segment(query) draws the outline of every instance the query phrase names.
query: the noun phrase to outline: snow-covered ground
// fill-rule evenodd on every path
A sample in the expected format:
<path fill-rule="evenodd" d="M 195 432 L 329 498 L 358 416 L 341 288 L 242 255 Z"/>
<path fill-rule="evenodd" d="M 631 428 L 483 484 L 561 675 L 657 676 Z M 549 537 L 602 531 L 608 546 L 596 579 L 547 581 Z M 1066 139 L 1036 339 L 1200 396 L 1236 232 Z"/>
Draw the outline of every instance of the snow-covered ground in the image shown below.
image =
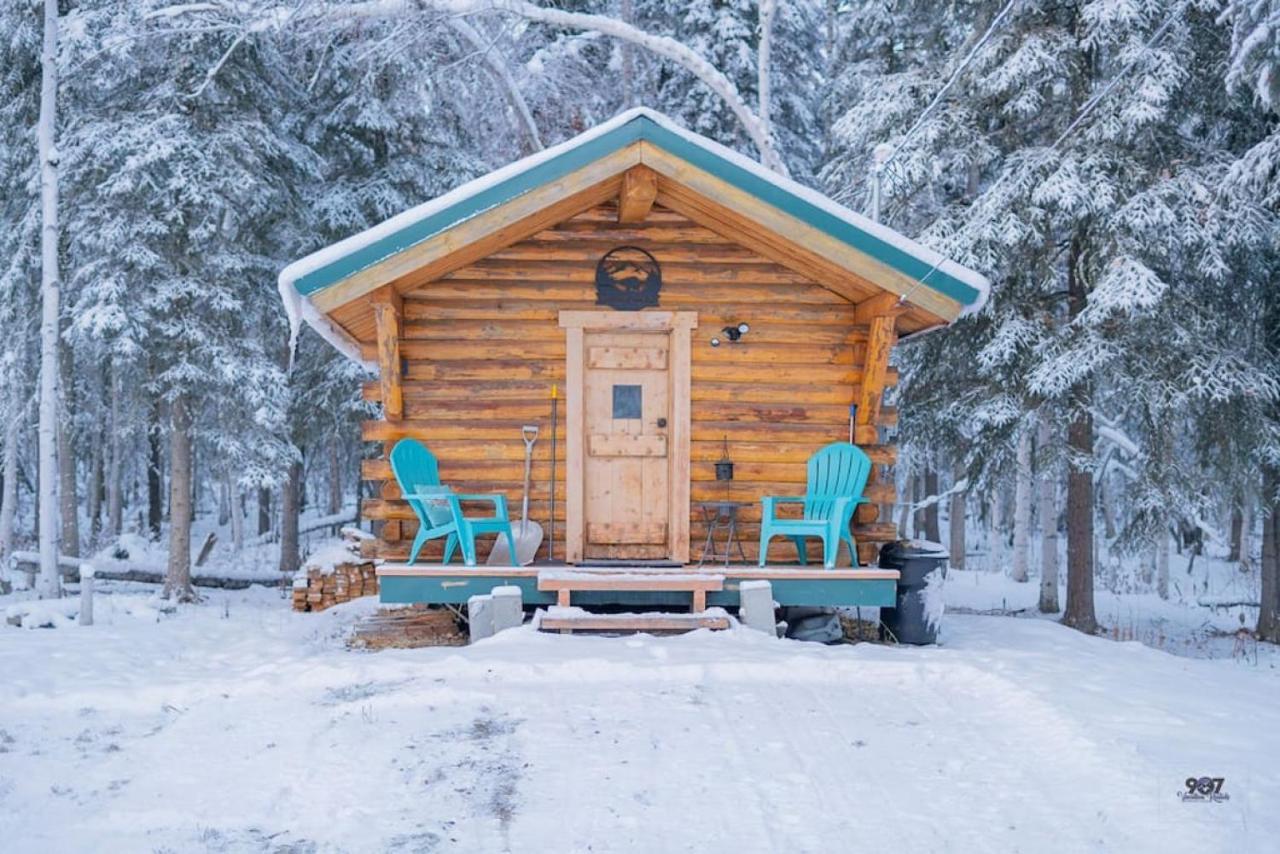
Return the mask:
<path fill-rule="evenodd" d="M 354 653 L 341 645 L 347 626 L 373 605 L 366 599 L 319 615 L 292 614 L 276 590 L 208 591 L 206 603 L 166 613 L 150 605 L 145 588 L 122 586 L 97 600 L 97 626 L 25 631 L 0 626 L 0 845 L 6 852 L 117 851 L 842 851 L 1255 851 L 1268 849 L 1279 835 L 1280 673 L 1274 658 L 1202 660 L 1082 635 L 1046 620 L 948 614 L 943 647 L 824 646 L 774 639 L 744 629 L 663 639 L 564 637 L 517 629 L 471 647 Z M 1187 777 L 1224 777 L 1224 803 L 1182 803 Z"/>

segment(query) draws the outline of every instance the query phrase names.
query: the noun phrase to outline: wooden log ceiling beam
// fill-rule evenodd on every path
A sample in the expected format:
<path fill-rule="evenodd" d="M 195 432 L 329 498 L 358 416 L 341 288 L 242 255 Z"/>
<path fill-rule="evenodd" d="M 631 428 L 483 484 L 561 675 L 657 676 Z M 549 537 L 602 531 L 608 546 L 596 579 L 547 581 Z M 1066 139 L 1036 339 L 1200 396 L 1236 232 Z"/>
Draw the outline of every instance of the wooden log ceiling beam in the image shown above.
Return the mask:
<path fill-rule="evenodd" d="M 649 214 L 657 197 L 658 181 L 656 173 L 644 166 L 634 166 L 624 173 L 618 199 L 618 222 L 624 224 L 638 223 L 644 221 Z"/>
<path fill-rule="evenodd" d="M 910 310 L 911 306 L 894 293 L 885 291 L 856 304 L 854 319 L 856 325 L 870 324 L 876 317 L 885 316 L 898 317 Z"/>
<path fill-rule="evenodd" d="M 403 304 L 401 294 L 392 286 L 383 286 L 371 294 L 369 300 L 375 314 L 377 354 L 384 419 L 397 422 L 404 417 L 403 380 L 403 364 L 400 352 L 400 342 L 403 325 Z"/>

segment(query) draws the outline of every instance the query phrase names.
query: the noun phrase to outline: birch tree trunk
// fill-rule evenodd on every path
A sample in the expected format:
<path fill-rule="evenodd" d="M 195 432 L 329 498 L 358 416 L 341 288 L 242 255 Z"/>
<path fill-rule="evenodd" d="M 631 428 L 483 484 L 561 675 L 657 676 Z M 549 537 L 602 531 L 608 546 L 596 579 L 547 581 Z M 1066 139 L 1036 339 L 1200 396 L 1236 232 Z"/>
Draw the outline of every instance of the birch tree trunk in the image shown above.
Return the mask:
<path fill-rule="evenodd" d="M 192 461 L 191 422 L 186 396 L 180 394 L 171 403 L 169 530 L 169 550 L 167 571 L 164 586 L 164 596 L 184 602 L 195 601 L 190 575 L 191 561 L 190 547 L 192 514 Z"/>
<path fill-rule="evenodd" d="M 1039 609 L 1042 613 L 1056 613 L 1060 610 L 1058 592 L 1058 542 L 1057 475 L 1055 468 L 1046 462 L 1039 473 L 1038 513 L 1041 527 L 1041 548 L 1040 563 L 1041 577 Z M 1052 428 L 1046 419 L 1042 418 L 1039 425 L 1038 444 L 1043 454 L 1053 442 Z"/>
<path fill-rule="evenodd" d="M 0 566 L 3 566 L 14 545 L 14 529 L 17 505 L 18 467 L 18 443 L 22 421 L 21 413 L 14 413 L 9 419 L 5 426 L 3 457 L 0 465 L 3 487 L 0 491 Z"/>
<path fill-rule="evenodd" d="M 1280 504 L 1275 497 L 1280 489 L 1280 472 L 1270 467 L 1264 469 L 1262 510 L 1263 518 L 1260 607 L 1256 633 L 1259 638 L 1273 642 L 1280 642 Z"/>
<path fill-rule="evenodd" d="M 1013 555 L 1012 560 L 1012 577 L 1015 582 L 1024 583 L 1028 580 L 1029 569 L 1030 535 L 1033 482 L 1031 463 L 1032 446 L 1030 430 L 1023 430 L 1018 442 L 1016 457 Z"/>
<path fill-rule="evenodd" d="M 299 520 L 302 483 L 302 461 L 295 461 L 290 465 L 286 481 L 282 488 L 281 507 L 281 527 L 279 569 L 281 573 L 295 573 L 300 566 Z"/>
<path fill-rule="evenodd" d="M 950 567 L 960 570 L 965 569 L 966 535 L 966 490 L 957 490 L 950 496 L 949 513 L 949 539 Z M 957 462 L 954 467 L 953 476 L 953 488 L 965 478 L 964 466 Z"/>
<path fill-rule="evenodd" d="M 634 59 L 635 47 L 628 41 L 623 41 L 620 46 L 621 56 L 621 63 L 622 105 L 624 109 L 629 109 L 635 105 L 635 80 Z M 619 9 L 621 21 L 630 26 L 634 26 L 634 19 L 633 0 L 621 0 Z"/>
<path fill-rule="evenodd" d="M 772 31 L 776 8 L 776 0 L 759 0 L 758 5 L 759 37 L 757 62 L 758 84 L 758 114 L 762 133 L 768 138 L 772 139 L 771 118 L 771 61 Z"/>
<path fill-rule="evenodd" d="M 42 598 L 57 597 L 61 591 L 58 563 L 59 550 L 58 487 L 58 396 L 60 336 L 60 286 L 58 264 L 58 173 L 55 143 L 56 117 L 58 22 L 58 0 L 44 0 L 43 19 L 41 102 L 37 136 L 41 176 L 42 218 L 41 237 L 41 290 L 42 298 L 40 383 L 38 436 L 39 472 L 39 541 L 40 567 L 37 591 Z"/>

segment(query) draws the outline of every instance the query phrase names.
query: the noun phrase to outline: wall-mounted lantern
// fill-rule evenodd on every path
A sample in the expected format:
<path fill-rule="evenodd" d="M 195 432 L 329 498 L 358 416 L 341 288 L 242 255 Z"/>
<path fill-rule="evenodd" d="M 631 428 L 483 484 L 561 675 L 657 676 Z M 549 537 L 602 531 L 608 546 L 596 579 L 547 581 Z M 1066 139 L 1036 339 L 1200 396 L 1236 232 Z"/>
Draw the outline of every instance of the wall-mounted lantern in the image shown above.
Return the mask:
<path fill-rule="evenodd" d="M 723 327 L 721 331 L 724 335 L 731 343 L 739 341 L 743 336 L 751 330 L 749 324 L 743 322 L 735 325 L 733 324 Z M 721 338 L 717 336 L 712 338 L 710 341 L 711 346 L 716 347 L 720 346 L 721 342 Z"/>
<path fill-rule="evenodd" d="M 734 471 L 734 464 L 728 455 L 727 434 L 723 440 L 723 447 L 721 459 L 715 463 L 715 479 L 719 482 L 724 482 L 726 491 L 726 501 L 729 500 L 730 483 L 733 479 Z"/>

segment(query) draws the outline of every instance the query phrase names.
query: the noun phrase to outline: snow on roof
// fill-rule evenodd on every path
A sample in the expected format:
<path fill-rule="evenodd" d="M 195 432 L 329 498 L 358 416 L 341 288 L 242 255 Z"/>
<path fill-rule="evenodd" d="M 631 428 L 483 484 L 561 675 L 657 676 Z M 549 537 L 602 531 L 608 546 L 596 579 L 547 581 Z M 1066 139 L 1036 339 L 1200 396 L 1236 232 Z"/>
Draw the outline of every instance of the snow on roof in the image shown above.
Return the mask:
<path fill-rule="evenodd" d="M 990 295 L 988 278 L 961 265 L 883 225 L 873 221 L 723 145 L 685 129 L 665 115 L 640 106 L 627 111 L 575 137 L 510 164 L 288 265 L 279 275 L 279 289 L 289 315 L 293 338 L 304 320 L 341 351 L 359 361 L 359 346 L 309 303 L 314 294 L 421 241 L 502 204 L 542 183 L 527 184 L 528 173 L 545 170 L 567 155 L 586 149 L 595 157 L 641 139 L 663 146 L 663 133 L 691 152 L 707 155 L 734 174 L 720 175 L 736 185 L 751 184 L 744 189 L 771 205 L 787 204 L 787 211 L 861 251 L 869 253 L 908 276 L 962 304 L 962 315 L 979 310 Z M 616 144 L 596 152 L 592 142 L 609 142 L 612 135 Z"/>

